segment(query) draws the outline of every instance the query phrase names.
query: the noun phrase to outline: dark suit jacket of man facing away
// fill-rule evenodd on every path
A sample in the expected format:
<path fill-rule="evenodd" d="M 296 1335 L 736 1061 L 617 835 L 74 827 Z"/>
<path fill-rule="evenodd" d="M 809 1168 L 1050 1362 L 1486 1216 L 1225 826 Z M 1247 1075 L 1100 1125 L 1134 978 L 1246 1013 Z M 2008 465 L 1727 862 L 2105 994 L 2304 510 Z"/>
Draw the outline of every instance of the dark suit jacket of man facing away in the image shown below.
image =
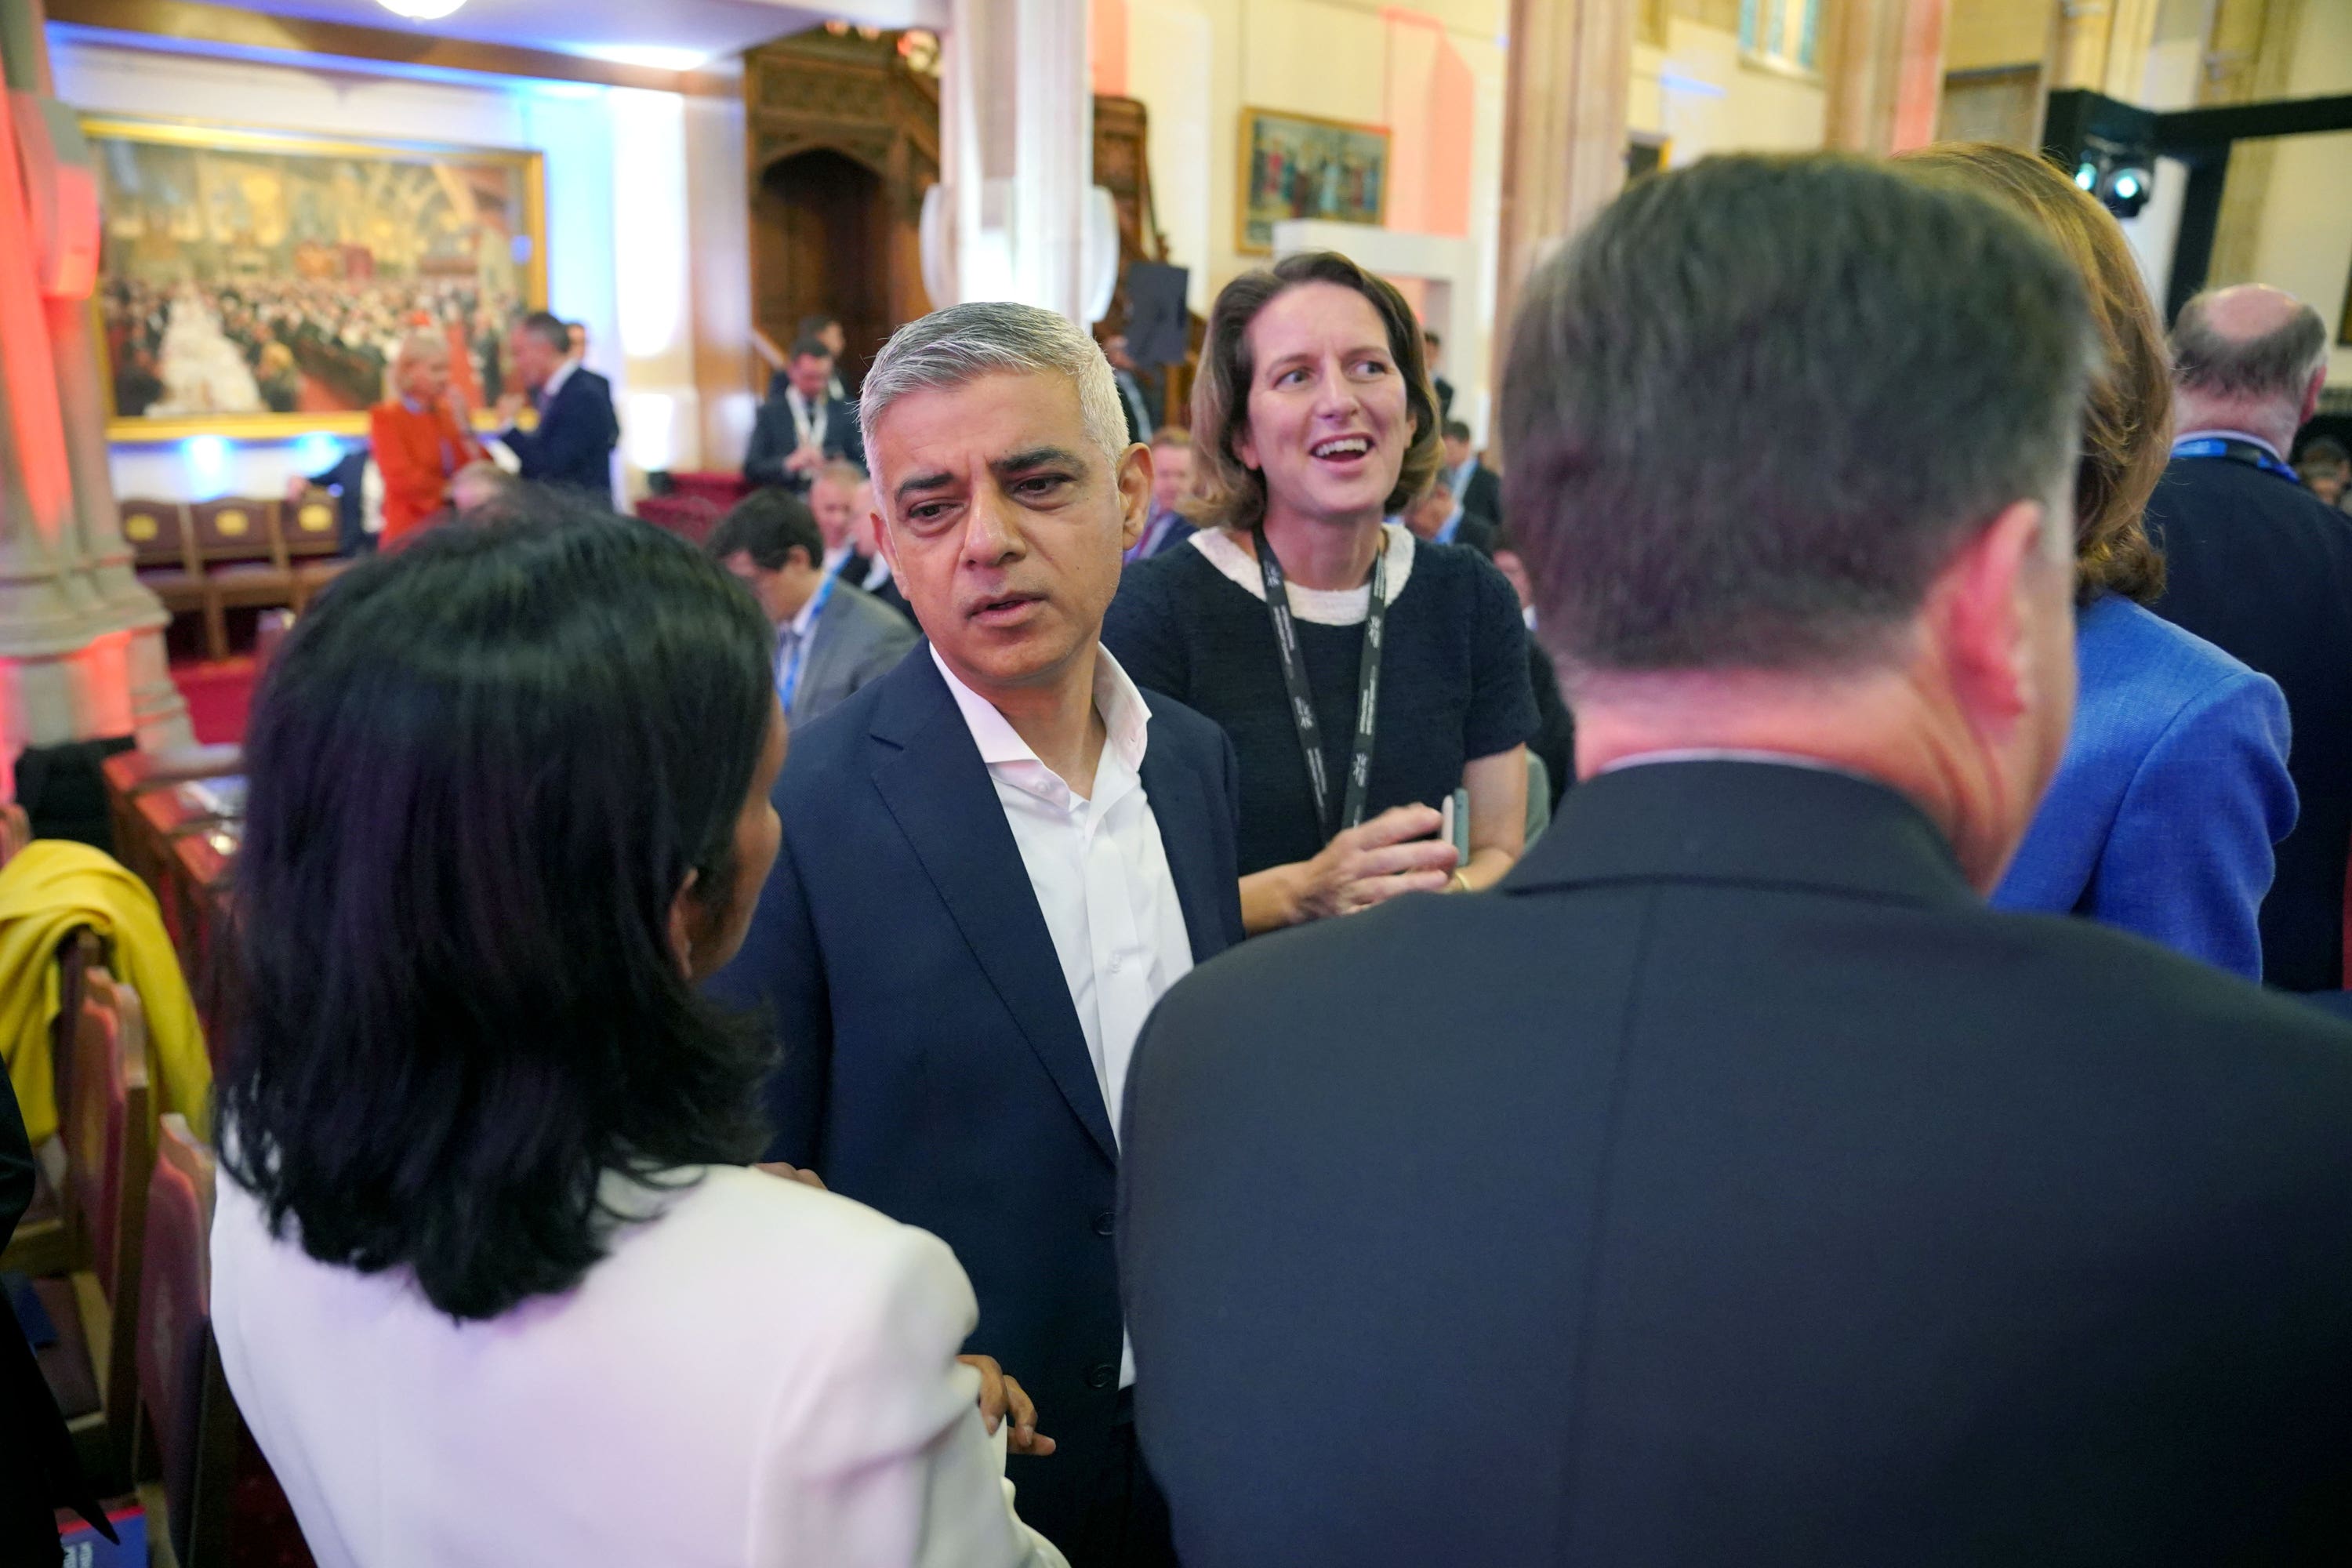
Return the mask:
<path fill-rule="evenodd" d="M 568 486 L 601 497 L 609 506 L 612 491 L 611 456 L 620 436 L 608 381 L 584 367 L 574 369 L 540 413 L 536 428 L 529 432 L 510 427 L 500 437 L 518 458 L 520 478 L 528 481 Z"/>
<path fill-rule="evenodd" d="M 1496 893 L 1419 898 L 1254 942 L 1171 990 L 1142 1034 L 1128 1080 L 1120 1235 L 1142 1450 L 1169 1500 L 1185 1568 L 2084 1563 L 2344 1562 L 2352 1509 L 2352 1031 L 2299 1005 L 2094 922 L 1988 911 L 1927 818 L 1894 792 L 1841 773 L 1704 761 L 1632 766 L 1586 782 Z"/>
<path fill-rule="evenodd" d="M 799 436 L 792 407 L 781 391 L 761 404 L 746 452 L 743 472 L 747 481 L 756 484 L 784 486 L 804 495 L 814 479 L 813 473 L 788 473 L 783 464 L 799 447 Z M 845 399 L 828 399 L 824 405 L 824 429 L 820 447 L 828 458 L 845 460 L 864 468 L 865 458 L 856 405 Z"/>
<path fill-rule="evenodd" d="M 794 738 L 775 793 L 784 840 L 741 954 L 712 984 L 719 997 L 770 1007 L 784 1054 L 768 1091 L 776 1136 L 770 1156 L 815 1169 L 832 1189 L 946 1239 L 975 1286 L 981 1322 L 966 1349 L 995 1357 L 1034 1396 L 1056 1454 L 1010 1461 L 1023 1517 L 1050 1537 L 1072 1535 L 1111 1433 L 1122 1344 L 1113 1236 L 1117 1143 L 1056 952 L 989 772 L 927 645 Z M 1197 963 L 1241 940 L 1236 861 L 1237 761 L 1221 729 L 1171 699 L 1146 692 L 1150 716 L 1142 774 Z"/>
<path fill-rule="evenodd" d="M 2151 609 L 2276 680 L 2286 700 L 2293 733 L 2288 766 L 2302 808 L 2294 830 L 2275 847 L 2275 875 L 2260 913 L 2264 982 L 2293 991 L 2330 990 L 2341 986 L 2347 845 L 2352 843 L 2352 523 L 2292 481 L 2228 458 L 2177 458 L 2169 464 L 2146 510 L 2147 530 L 2167 557 L 2167 589 Z"/>

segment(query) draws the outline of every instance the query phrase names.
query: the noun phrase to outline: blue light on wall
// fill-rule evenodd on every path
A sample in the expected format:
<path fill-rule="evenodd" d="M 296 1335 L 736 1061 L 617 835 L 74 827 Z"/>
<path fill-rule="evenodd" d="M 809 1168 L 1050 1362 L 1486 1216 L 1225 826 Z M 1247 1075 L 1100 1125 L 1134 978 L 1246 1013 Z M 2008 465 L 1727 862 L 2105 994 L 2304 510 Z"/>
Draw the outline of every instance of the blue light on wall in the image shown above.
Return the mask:
<path fill-rule="evenodd" d="M 344 445 L 335 437 L 323 433 L 314 433 L 301 438 L 294 444 L 292 456 L 300 471 L 306 474 L 317 474 L 324 471 L 340 462 L 344 455 Z"/>
<path fill-rule="evenodd" d="M 231 488 L 231 449 L 227 439 L 215 434 L 190 437 L 179 445 L 188 481 L 188 493 L 192 500 L 207 500 L 227 494 Z"/>

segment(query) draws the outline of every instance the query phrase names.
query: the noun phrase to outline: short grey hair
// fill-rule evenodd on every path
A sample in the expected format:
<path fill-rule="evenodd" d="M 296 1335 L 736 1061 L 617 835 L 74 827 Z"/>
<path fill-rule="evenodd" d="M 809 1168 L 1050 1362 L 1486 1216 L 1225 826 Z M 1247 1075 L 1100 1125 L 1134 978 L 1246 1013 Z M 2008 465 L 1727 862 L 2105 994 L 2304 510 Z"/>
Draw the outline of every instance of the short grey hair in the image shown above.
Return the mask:
<path fill-rule="evenodd" d="M 2238 399 L 2301 398 L 2313 374 L 2325 363 L 2327 352 L 2327 325 L 2315 309 L 2305 303 L 2281 326 L 2253 338 L 2231 337 L 2214 328 L 2208 308 L 2214 295 L 2209 291 L 2192 298 L 2180 310 L 2169 338 L 2176 384 L 2210 396 Z"/>
<path fill-rule="evenodd" d="M 1126 417 L 1108 359 L 1092 338 L 1058 313 L 1024 304 L 990 300 L 961 304 L 932 312 L 899 329 L 881 350 L 864 381 L 859 411 L 863 438 L 871 461 L 877 426 L 890 405 L 903 396 L 920 391 L 960 386 L 987 374 L 1050 372 L 1066 376 L 1076 386 L 1087 435 L 1113 463 L 1128 446 Z"/>
<path fill-rule="evenodd" d="M 447 337 L 437 330 L 419 328 L 408 331 L 398 341 L 394 356 L 394 364 L 404 363 L 417 358 L 453 358 Z"/>

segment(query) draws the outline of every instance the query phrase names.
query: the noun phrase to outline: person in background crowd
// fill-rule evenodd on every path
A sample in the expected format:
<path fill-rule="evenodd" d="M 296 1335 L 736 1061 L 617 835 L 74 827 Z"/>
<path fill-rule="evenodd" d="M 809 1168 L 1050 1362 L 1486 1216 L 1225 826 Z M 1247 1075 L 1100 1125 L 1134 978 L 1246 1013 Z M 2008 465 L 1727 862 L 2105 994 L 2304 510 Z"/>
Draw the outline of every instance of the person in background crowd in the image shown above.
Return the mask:
<path fill-rule="evenodd" d="M 238 1022 L 220 1093 L 222 1173 L 212 1238 L 213 1326 L 230 1387 L 322 1568 L 688 1562 L 758 1568 L 866 1563 L 1053 1567 L 1064 1560 L 1016 1519 L 988 1432 L 1010 1418 L 1014 1451 L 1049 1451 L 1031 1402 L 993 1363 L 958 1364 L 975 1307 L 967 1277 L 941 1242 L 782 1173 L 753 1170 L 767 1041 L 693 991 L 740 944 L 780 837 L 769 794 L 787 746 L 771 678 L 772 630 L 746 594 L 684 541 L 550 491 L 511 527 L 444 530 L 354 569 L 296 624 L 260 689 L 247 754 L 251 786 L 232 932 Z"/>
<path fill-rule="evenodd" d="M 1145 390 L 1139 378 L 1139 368 L 1129 352 L 1127 337 L 1114 333 L 1103 341 L 1104 353 L 1110 365 L 1125 417 L 1129 438 L 1131 443 L 1150 442 L 1156 432 L 1159 423 Z"/>
<path fill-rule="evenodd" d="M 1195 530 L 1181 510 L 1192 497 L 1193 450 L 1190 432 L 1179 426 L 1166 426 L 1154 432 L 1150 439 L 1152 468 L 1152 500 L 1144 532 L 1126 554 L 1129 563 L 1161 554 L 1190 538 Z"/>
<path fill-rule="evenodd" d="M 1443 475 L 1467 515 L 1481 518 L 1499 528 L 1503 522 L 1499 476 L 1485 464 L 1480 455 L 1473 448 L 1471 428 L 1462 421 L 1449 420 L 1444 425 L 1443 438 L 1445 456 Z"/>
<path fill-rule="evenodd" d="M 782 489 L 754 490 L 724 517 L 705 544 L 709 553 L 751 589 L 774 628 L 774 675 L 780 700 L 795 732 L 895 667 L 918 640 L 909 622 L 868 595 L 840 571 L 824 567 L 823 536 L 807 505 Z"/>
<path fill-rule="evenodd" d="M 900 330 L 877 358 L 863 392 L 863 416 L 885 518 L 881 541 L 929 643 L 800 736 L 776 795 L 785 842 L 741 956 L 719 981 L 719 994 L 766 1004 L 784 1052 L 768 1097 L 777 1132 L 771 1157 L 813 1164 L 833 1188 L 946 1238 L 976 1282 L 982 1321 L 971 1345 L 1017 1369 L 1052 1414 L 1059 1450 L 1049 1461 L 1015 1461 L 1024 1514 L 1082 1568 L 1150 1568 L 1170 1563 L 1164 1509 L 1135 1451 L 1116 1281 L 1112 1212 L 1123 1079 L 1135 1031 L 1168 984 L 1240 939 L 1234 863 L 1235 756 L 1213 723 L 1134 682 L 1098 641 L 1098 626 L 1149 503 L 1149 458 L 1125 437 L 1108 365 L 1092 340 L 1060 316 L 1025 305 L 976 302 L 937 312 Z"/>
<path fill-rule="evenodd" d="M 1213 308 L 1192 417 L 1200 531 L 1181 548 L 1129 568 L 1106 625 L 1106 642 L 1140 683 L 1193 705 L 1223 726 L 1242 757 L 1241 902 L 1252 932 L 1351 911 L 1406 892 L 1490 888 L 1516 860 L 1526 834 L 1526 743 L 1538 730 L 1523 624 L 1508 584 L 1475 552 L 1423 548 L 1410 529 L 1382 523 L 1427 487 L 1439 467 L 1438 422 L 1412 316 L 1393 287 L 1335 253 L 1303 253 L 1230 282 Z M 1442 806 L 1467 786 L 1469 858 L 1441 837 Z"/>
<path fill-rule="evenodd" d="M 4 1294 L 0 1294 L 0 1562 L 48 1566 L 61 1561 L 57 1510 L 68 1507 L 111 1542 L 119 1538 L 83 1475 L 70 1432 L 28 1341 Z M 5 1247 L 34 1200 L 37 1185 L 37 1163 L 13 1084 L 0 1082 L 0 1247 Z"/>
<path fill-rule="evenodd" d="M 313 488 L 326 490 L 336 499 L 338 520 L 339 554 L 348 558 L 375 552 L 383 525 L 383 484 L 373 461 L 369 442 L 344 447 L 337 460 L 318 473 L 289 476 L 285 497 L 289 505 L 299 504 Z"/>
<path fill-rule="evenodd" d="M 858 549 L 857 489 L 867 481 L 863 468 L 843 460 L 834 460 L 816 470 L 809 487 L 807 505 L 824 539 L 820 567 L 827 574 L 845 574 L 861 586 L 871 564 L 870 559 Z"/>
<path fill-rule="evenodd" d="M 845 461 L 864 467 L 864 457 L 855 408 L 828 393 L 835 362 L 828 348 L 815 338 L 796 341 L 787 358 L 782 392 L 772 395 L 758 410 L 744 464 L 744 476 L 751 483 L 781 486 L 805 497 L 817 472 L 829 462 Z"/>
<path fill-rule="evenodd" d="M 2341 510 L 2346 510 L 2347 481 L 2352 481 L 2352 454 L 2332 437 L 2321 437 L 2313 438 L 2304 447 L 2294 465 L 2304 486 L 2324 503 Z"/>
<path fill-rule="evenodd" d="M 1923 178 L 1962 185 L 2011 208 L 2052 239 L 2083 278 L 2102 346 L 2087 411 L 2074 500 L 2079 693 L 2066 755 L 1992 901 L 1997 909 L 2091 916 L 2256 981 L 2263 972 L 2259 910 L 2273 875 L 2273 845 L 2294 827 L 2297 802 L 2287 767 L 2290 734 L 2286 705 L 2273 679 L 2141 607 L 2162 592 L 2165 566 L 2142 529 L 2141 511 L 2165 465 L 2170 443 L 2171 385 L 2161 329 L 2124 231 L 2100 203 L 2040 155 L 1990 143 L 1948 143 L 1905 155 L 1901 167 Z"/>
<path fill-rule="evenodd" d="M 485 460 L 468 464 L 451 479 L 451 504 L 460 521 L 478 522 L 503 520 L 517 513 L 522 505 L 522 484 L 494 462 Z"/>
<path fill-rule="evenodd" d="M 607 382 L 572 359 L 571 327 L 551 314 L 539 310 L 524 317 L 509 336 L 509 357 L 538 415 L 536 427 L 526 434 L 514 424 L 525 402 L 524 393 L 510 390 L 500 401 L 499 415 L 505 430 L 501 439 L 520 462 L 520 478 L 531 482 L 567 487 L 608 505 L 612 492 L 611 457 L 620 435 Z"/>
<path fill-rule="evenodd" d="M 1507 532 L 1498 532 L 1492 559 L 1497 569 L 1511 585 L 1521 607 L 1523 622 L 1531 632 L 1537 628 L 1538 616 L 1531 582 L 1523 556 Z"/>
<path fill-rule="evenodd" d="M 451 385 L 451 356 L 444 333 L 428 328 L 413 332 L 400 342 L 393 363 L 394 396 L 370 409 L 369 452 L 383 481 L 382 548 L 394 548 L 447 512 L 452 478 L 467 464 L 486 459 L 487 454 L 471 431 L 470 412 Z"/>
<path fill-rule="evenodd" d="M 879 544 L 880 520 L 871 478 L 861 472 L 853 497 L 854 532 L 853 539 L 855 553 L 869 564 L 862 585 L 867 593 L 902 616 L 911 626 L 916 622 L 912 607 L 898 586 L 889 558 Z"/>
<path fill-rule="evenodd" d="M 2315 407 L 2326 374 L 2327 331 L 2316 310 L 2275 289 L 2251 285 L 2199 296 L 2182 308 L 2170 335 L 2176 395 L 2172 458 L 2147 504 L 2147 531 L 2168 562 L 2165 592 L 2148 607 L 2275 680 L 2285 697 L 2294 737 L 2287 764 L 2301 805 L 2295 828 L 2275 847 L 2276 873 L 2261 912 L 2263 979 L 2288 991 L 2337 990 L 2342 984 L 2347 840 L 2352 842 L 2352 534 L 2342 517 L 2304 489 L 2283 458 Z"/>
<path fill-rule="evenodd" d="M 1639 181 L 1528 279 L 1505 376 L 1507 500 L 1576 703 L 1584 783 L 1495 897 L 1411 900 L 1244 947 L 1179 984 L 1153 1013 L 1131 1068 L 1118 1236 L 1139 1373 L 1139 1431 L 1188 1564 L 1643 1564 L 2333 1562 L 2352 1532 L 2352 1027 L 2097 922 L 2023 918 L 1983 907 L 2066 745 L 2074 686 L 2072 491 L 2096 335 L 2074 269 L 2011 213 L 1875 161 L 1722 155 Z"/>
<path fill-rule="evenodd" d="M 1451 407 L 1454 394 L 1454 386 L 1442 374 L 1443 354 L 1443 340 L 1437 331 L 1423 328 L 1421 334 L 1426 368 L 1436 402 L 1437 414 L 1441 424 L 1451 417 Z"/>
<path fill-rule="evenodd" d="M 1423 542 L 1464 545 L 1491 559 L 1496 530 L 1486 518 L 1469 516 L 1453 489 L 1443 468 L 1427 491 L 1405 511 L 1403 522 Z"/>
<path fill-rule="evenodd" d="M 848 401 L 854 389 L 846 387 L 840 369 L 847 349 L 846 333 L 839 318 L 820 312 L 801 318 L 793 338 L 795 342 L 813 340 L 823 344 L 835 363 L 826 386 L 826 396 L 833 401 Z M 780 367 L 772 374 L 766 395 L 770 401 L 780 396 L 791 383 L 787 368 Z"/>

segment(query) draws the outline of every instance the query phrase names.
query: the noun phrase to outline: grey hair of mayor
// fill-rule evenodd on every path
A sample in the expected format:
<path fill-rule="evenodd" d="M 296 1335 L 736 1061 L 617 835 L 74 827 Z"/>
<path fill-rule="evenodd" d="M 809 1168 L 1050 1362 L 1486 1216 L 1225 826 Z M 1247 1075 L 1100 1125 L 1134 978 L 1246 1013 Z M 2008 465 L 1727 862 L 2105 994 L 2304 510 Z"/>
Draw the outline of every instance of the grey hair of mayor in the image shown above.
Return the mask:
<path fill-rule="evenodd" d="M 2208 312 L 2213 293 L 2198 294 L 2183 306 L 2169 336 L 2176 384 L 2219 397 L 2300 399 L 2315 373 L 2325 365 L 2328 351 L 2326 323 L 2316 310 L 2305 303 L 2284 324 L 2266 333 L 2249 338 L 2231 337 L 2214 329 Z"/>
<path fill-rule="evenodd" d="M 1017 302 L 968 302 L 935 311 L 899 329 L 881 350 L 866 377 L 860 398 L 860 422 L 866 452 L 875 454 L 877 426 L 897 400 L 920 391 L 957 387 L 990 374 L 1052 373 L 1066 376 L 1076 387 L 1087 435 L 1113 463 L 1128 446 L 1126 418 L 1108 362 L 1092 337 L 1055 312 Z"/>

